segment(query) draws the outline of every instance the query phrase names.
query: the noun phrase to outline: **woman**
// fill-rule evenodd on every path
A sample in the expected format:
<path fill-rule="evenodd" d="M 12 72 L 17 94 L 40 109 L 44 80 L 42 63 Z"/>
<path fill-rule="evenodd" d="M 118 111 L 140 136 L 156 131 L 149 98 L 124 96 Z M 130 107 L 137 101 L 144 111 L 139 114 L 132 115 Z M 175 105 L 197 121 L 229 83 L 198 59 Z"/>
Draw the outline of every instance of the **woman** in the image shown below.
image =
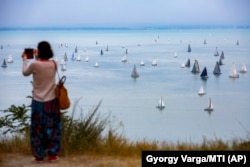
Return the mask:
<path fill-rule="evenodd" d="M 56 79 L 55 81 L 56 70 L 56 66 L 53 60 L 49 59 L 53 57 L 53 53 L 49 42 L 43 41 L 38 44 L 38 50 L 33 50 L 33 52 L 36 56 L 36 60 L 29 65 L 27 61 L 27 54 L 24 52 L 22 55 L 23 60 L 22 71 L 23 75 L 26 76 L 33 75 L 33 89 L 32 94 L 33 96 L 31 108 L 31 134 L 30 134 L 32 153 L 35 158 L 34 161 L 43 161 L 46 155 L 46 151 L 48 153 L 49 161 L 54 161 L 59 159 L 58 154 L 60 150 L 61 140 L 61 126 L 60 111 L 57 99 L 56 98 L 55 91 Z"/>

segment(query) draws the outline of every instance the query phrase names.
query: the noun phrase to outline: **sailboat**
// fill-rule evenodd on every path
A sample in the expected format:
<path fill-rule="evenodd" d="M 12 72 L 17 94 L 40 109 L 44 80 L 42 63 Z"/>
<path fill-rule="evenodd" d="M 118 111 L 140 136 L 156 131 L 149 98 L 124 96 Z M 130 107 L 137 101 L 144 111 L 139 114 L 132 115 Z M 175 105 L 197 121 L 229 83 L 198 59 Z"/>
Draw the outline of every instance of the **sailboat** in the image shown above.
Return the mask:
<path fill-rule="evenodd" d="M 207 74 L 207 70 L 205 66 L 200 76 L 202 78 L 200 79 L 207 80 L 209 78 Z"/>
<path fill-rule="evenodd" d="M 5 58 L 2 65 L 3 68 L 7 68 L 7 64 Z"/>
<path fill-rule="evenodd" d="M 75 53 L 77 53 L 78 52 L 77 45 L 75 48 Z"/>
<path fill-rule="evenodd" d="M 191 63 L 190 65 L 190 59 L 188 59 L 185 65 L 185 67 L 190 67 Z"/>
<path fill-rule="evenodd" d="M 126 54 L 124 54 L 121 60 L 121 62 L 126 63 L 127 61 L 127 59 Z"/>
<path fill-rule="evenodd" d="M 174 53 L 174 58 L 177 58 L 177 52 Z"/>
<path fill-rule="evenodd" d="M 184 61 L 181 65 L 181 68 L 185 68 L 185 64 Z"/>
<path fill-rule="evenodd" d="M 239 41 L 237 39 L 236 45 L 239 45 Z"/>
<path fill-rule="evenodd" d="M 223 63 L 221 58 L 220 57 L 218 64 L 220 65 L 224 65 L 224 63 Z"/>
<path fill-rule="evenodd" d="M 12 56 L 9 54 L 7 61 L 7 63 L 13 63 L 14 62 Z"/>
<path fill-rule="evenodd" d="M 107 44 L 106 51 L 107 53 L 109 50 L 109 48 Z"/>
<path fill-rule="evenodd" d="M 215 75 L 220 75 L 221 73 L 219 62 L 217 61 L 213 71 L 214 76 Z"/>
<path fill-rule="evenodd" d="M 188 48 L 187 52 L 191 52 L 191 48 L 190 44 L 188 44 Z"/>
<path fill-rule="evenodd" d="M 212 105 L 211 98 L 209 98 L 208 105 L 208 107 L 203 110 L 208 111 L 209 111 L 209 112 L 214 110 L 213 103 Z"/>
<path fill-rule="evenodd" d="M 143 60 L 140 62 L 140 66 L 145 66 L 145 64 Z"/>
<path fill-rule="evenodd" d="M 232 78 L 239 78 L 239 74 L 237 72 L 235 64 L 233 62 L 233 64 L 230 71 L 229 77 Z"/>
<path fill-rule="evenodd" d="M 94 66 L 94 67 L 98 68 L 96 67 L 99 67 L 99 65 L 97 61 Z"/>
<path fill-rule="evenodd" d="M 152 65 L 153 66 L 157 66 L 157 62 L 155 58 L 152 60 L 151 66 Z"/>
<path fill-rule="evenodd" d="M 67 61 L 68 60 L 67 55 L 67 53 L 65 51 L 64 57 L 64 61 Z"/>
<path fill-rule="evenodd" d="M 67 69 L 66 68 L 66 64 L 62 64 L 61 69 L 61 71 L 66 71 Z"/>
<path fill-rule="evenodd" d="M 102 49 L 100 52 L 100 55 L 103 55 L 104 54 Z"/>
<path fill-rule="evenodd" d="M 198 92 L 198 95 L 202 96 L 206 94 L 203 88 L 203 86 L 201 86 Z"/>
<path fill-rule="evenodd" d="M 246 73 L 247 71 L 247 69 L 246 64 L 242 64 L 242 66 L 240 72 L 242 73 Z"/>
<path fill-rule="evenodd" d="M 219 56 L 218 48 L 216 47 L 215 51 L 214 56 Z"/>
<path fill-rule="evenodd" d="M 197 60 L 195 60 L 193 67 L 194 68 L 190 71 L 195 74 L 200 73 L 199 65 Z"/>
<path fill-rule="evenodd" d="M 85 62 L 88 62 L 89 61 L 89 57 L 87 56 L 86 55 Z"/>
<path fill-rule="evenodd" d="M 165 107 L 164 100 L 163 102 L 162 96 L 159 100 L 157 107 L 159 110 L 163 110 Z"/>
<path fill-rule="evenodd" d="M 76 58 L 74 53 L 73 51 L 71 58 L 71 60 L 75 60 Z"/>
<path fill-rule="evenodd" d="M 76 59 L 77 61 L 81 61 L 81 59 L 80 54 L 78 54 Z"/>
<path fill-rule="evenodd" d="M 204 40 L 204 45 L 206 45 L 206 40 Z"/>
<path fill-rule="evenodd" d="M 225 58 L 224 53 L 222 50 L 220 57 L 220 59 L 224 59 Z"/>
<path fill-rule="evenodd" d="M 135 79 L 139 77 L 139 75 L 136 69 L 136 65 L 134 63 L 133 71 L 132 69 L 131 77 Z"/>

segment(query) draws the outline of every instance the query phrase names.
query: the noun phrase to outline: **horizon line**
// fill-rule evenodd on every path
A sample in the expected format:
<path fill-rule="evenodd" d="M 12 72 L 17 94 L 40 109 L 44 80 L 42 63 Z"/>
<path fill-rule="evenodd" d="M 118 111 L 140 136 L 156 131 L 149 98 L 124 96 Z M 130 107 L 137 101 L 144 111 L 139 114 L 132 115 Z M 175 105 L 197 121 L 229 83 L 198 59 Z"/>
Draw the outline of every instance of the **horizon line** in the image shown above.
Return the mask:
<path fill-rule="evenodd" d="M 144 25 L 132 26 L 34 26 L 26 27 L 14 26 L 10 26 L 0 27 L 0 31 L 5 30 L 147 30 L 154 29 L 158 30 L 163 29 L 161 30 L 168 29 L 207 29 L 226 28 L 242 28 L 246 29 L 250 28 L 250 24 L 248 25 L 216 25 L 210 24 L 212 25 L 200 25 L 196 24 L 198 25 L 154 25 L 150 26 L 148 25 L 142 26 Z"/>

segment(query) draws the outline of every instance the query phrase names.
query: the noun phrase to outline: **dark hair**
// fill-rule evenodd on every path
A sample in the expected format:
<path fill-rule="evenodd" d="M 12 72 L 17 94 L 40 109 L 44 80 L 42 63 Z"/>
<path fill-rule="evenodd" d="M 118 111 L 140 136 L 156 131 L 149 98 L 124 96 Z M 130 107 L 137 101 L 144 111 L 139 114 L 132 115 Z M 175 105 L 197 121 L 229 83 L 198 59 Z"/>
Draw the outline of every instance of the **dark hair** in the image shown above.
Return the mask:
<path fill-rule="evenodd" d="M 38 58 L 45 59 L 49 59 L 53 57 L 53 52 L 50 45 L 47 41 L 43 41 L 39 43 L 38 46 Z"/>

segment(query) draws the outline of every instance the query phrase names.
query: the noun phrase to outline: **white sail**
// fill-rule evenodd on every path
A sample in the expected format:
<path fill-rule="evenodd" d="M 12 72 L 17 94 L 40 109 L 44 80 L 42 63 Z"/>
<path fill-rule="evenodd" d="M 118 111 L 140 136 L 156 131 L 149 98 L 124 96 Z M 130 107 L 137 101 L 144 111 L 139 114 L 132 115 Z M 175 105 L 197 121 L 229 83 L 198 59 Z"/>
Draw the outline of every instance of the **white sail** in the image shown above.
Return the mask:
<path fill-rule="evenodd" d="M 201 96 L 206 94 L 203 87 L 201 86 L 198 92 L 198 96 L 199 94 Z"/>
<path fill-rule="evenodd" d="M 242 64 L 242 66 L 240 72 L 242 73 L 246 73 L 247 71 L 247 69 L 246 64 Z"/>
<path fill-rule="evenodd" d="M 161 96 L 161 98 L 159 100 L 157 108 L 159 108 L 161 110 L 165 108 L 165 105 L 163 100 Z"/>
<path fill-rule="evenodd" d="M 9 54 L 7 61 L 7 63 L 13 63 L 13 59 L 11 55 Z"/>
<path fill-rule="evenodd" d="M 208 105 L 208 107 L 203 110 L 207 111 L 213 111 L 214 109 L 211 99 L 212 98 L 209 98 Z"/>
<path fill-rule="evenodd" d="M 145 64 L 143 60 L 140 62 L 140 66 L 144 66 Z"/>
<path fill-rule="evenodd" d="M 99 67 L 99 65 L 97 61 L 94 66 L 95 67 Z"/>
<path fill-rule="evenodd" d="M 232 78 L 239 78 L 239 74 L 237 72 L 235 64 L 233 62 L 233 64 L 230 71 L 229 77 Z"/>
<path fill-rule="evenodd" d="M 68 70 L 66 68 L 66 64 L 62 64 L 61 70 L 64 71 Z"/>
<path fill-rule="evenodd" d="M 123 63 L 127 62 L 127 59 L 126 54 L 124 54 L 121 60 Z"/>
<path fill-rule="evenodd" d="M 157 66 L 157 62 L 155 58 L 152 60 L 151 66 L 152 65 L 153 66 Z"/>
<path fill-rule="evenodd" d="M 185 64 L 184 61 L 181 65 L 181 68 L 185 68 Z"/>
<path fill-rule="evenodd" d="M 174 53 L 174 58 L 177 58 L 177 52 Z"/>
<path fill-rule="evenodd" d="M 81 61 L 81 59 L 80 54 L 78 54 L 76 59 L 77 61 Z"/>
<path fill-rule="evenodd" d="M 87 56 L 86 55 L 85 62 L 88 62 L 89 61 L 89 57 Z"/>

